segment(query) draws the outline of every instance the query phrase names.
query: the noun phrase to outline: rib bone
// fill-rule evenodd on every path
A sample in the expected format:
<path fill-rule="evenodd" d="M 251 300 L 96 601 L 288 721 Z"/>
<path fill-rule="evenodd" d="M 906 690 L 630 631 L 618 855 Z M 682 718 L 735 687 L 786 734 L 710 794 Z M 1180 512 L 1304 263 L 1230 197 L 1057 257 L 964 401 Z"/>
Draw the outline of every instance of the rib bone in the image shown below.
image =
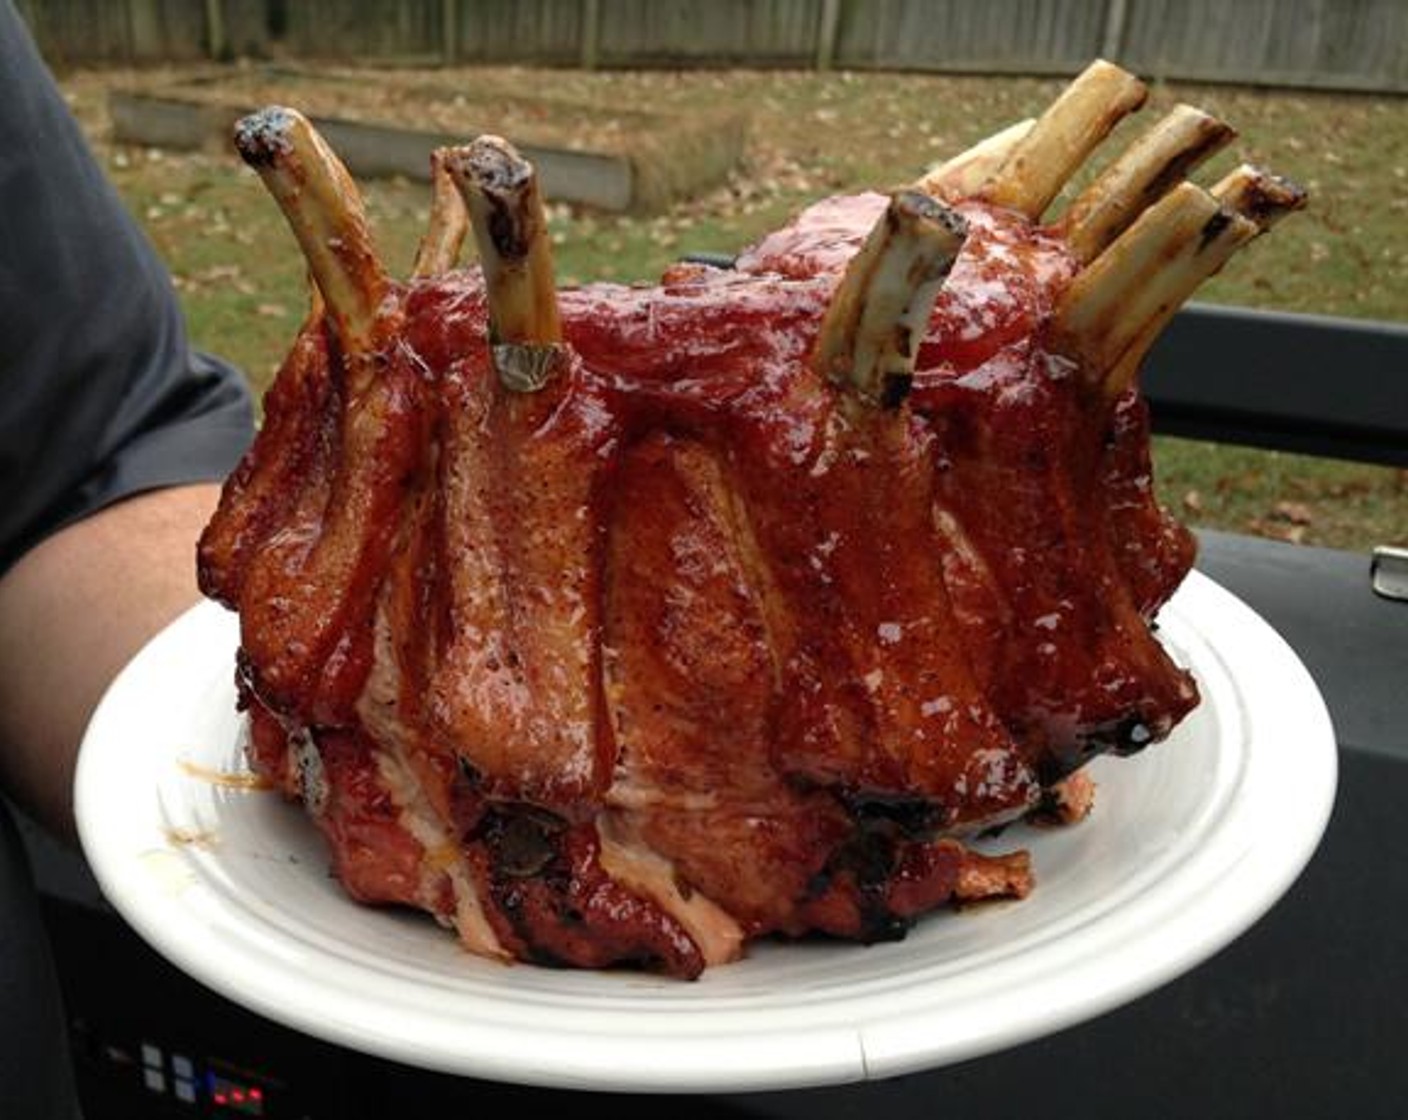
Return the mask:
<path fill-rule="evenodd" d="M 999 168 L 1019 141 L 1027 135 L 1034 123 L 1034 117 L 1017 122 L 979 141 L 970 148 L 946 161 L 931 168 L 915 184 L 915 188 L 933 196 L 949 199 L 959 199 L 974 196 Z"/>
<path fill-rule="evenodd" d="M 1229 143 L 1236 133 L 1230 126 L 1191 106 L 1179 105 L 1140 137 L 1073 202 L 1061 219 L 1060 227 L 1074 256 L 1083 264 L 1094 259 L 1149 206 L 1180 181 L 1193 168 Z"/>
<path fill-rule="evenodd" d="M 1254 222 L 1264 233 L 1286 215 L 1305 206 L 1307 201 L 1307 194 L 1304 189 L 1290 180 L 1254 166 L 1245 164 L 1235 169 L 1211 188 L 1211 193 L 1224 207 Z"/>
<path fill-rule="evenodd" d="M 426 232 L 419 245 L 413 269 L 413 277 L 428 277 L 442 274 L 454 268 L 468 227 L 468 215 L 465 203 L 449 173 L 446 163 L 449 149 L 441 148 L 433 151 L 430 158 L 431 165 L 432 203 Z"/>
<path fill-rule="evenodd" d="M 1141 106 L 1147 97 L 1147 87 L 1131 73 L 1100 59 L 1076 77 L 1013 148 L 994 175 L 978 193 L 986 201 L 1013 209 L 1036 221 L 1074 173 L 1123 117 Z"/>
<path fill-rule="evenodd" d="M 1221 207 L 1215 197 L 1196 185 L 1184 182 L 1153 206 L 1072 282 L 1058 303 L 1053 326 L 1053 345 L 1080 363 L 1086 376 L 1113 397 L 1126 388 L 1133 371 L 1125 359 L 1144 338 L 1150 340 L 1201 283 L 1219 270 L 1234 250 L 1257 234 L 1256 224 Z"/>
<path fill-rule="evenodd" d="M 361 197 L 349 173 L 306 117 L 295 110 L 272 105 L 242 119 L 235 127 L 234 142 L 244 161 L 257 171 L 278 203 L 306 257 L 341 344 L 349 354 L 368 354 L 376 348 L 378 313 L 390 284 L 373 245 Z"/>
<path fill-rule="evenodd" d="M 966 223 L 958 214 L 926 194 L 913 190 L 898 191 L 849 265 L 834 294 L 822 324 L 813 357 L 814 369 L 835 383 L 851 386 L 863 401 L 888 407 L 896 406 L 909 392 L 918 346 L 926 330 L 935 299 L 967 235 Z"/>
<path fill-rule="evenodd" d="M 1208 247 L 1203 264 L 1211 269 L 1188 290 L 1219 269 L 1229 256 L 1248 241 L 1266 231 L 1284 216 L 1303 207 L 1307 200 L 1306 192 L 1291 181 L 1250 165 L 1241 165 L 1211 189 L 1211 196 L 1218 200 L 1223 211 L 1235 214 L 1244 222 L 1227 230 Z M 1143 326 L 1106 378 L 1107 391 L 1111 397 L 1119 395 L 1132 384 L 1147 353 L 1178 310 L 1178 303 L 1167 307 Z M 1246 223 L 1255 228 L 1249 234 Z"/>
<path fill-rule="evenodd" d="M 561 331 L 546 218 L 535 168 L 507 141 L 497 136 L 481 136 L 469 145 L 450 150 L 446 162 L 450 174 L 467 204 L 488 292 L 492 341 L 497 345 L 543 347 L 560 342 Z"/>

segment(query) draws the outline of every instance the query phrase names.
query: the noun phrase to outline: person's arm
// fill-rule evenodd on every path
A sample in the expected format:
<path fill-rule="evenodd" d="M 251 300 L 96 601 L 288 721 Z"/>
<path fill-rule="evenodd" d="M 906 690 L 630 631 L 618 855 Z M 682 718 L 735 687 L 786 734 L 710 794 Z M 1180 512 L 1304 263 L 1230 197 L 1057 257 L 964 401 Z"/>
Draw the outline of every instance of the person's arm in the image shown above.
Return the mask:
<path fill-rule="evenodd" d="M 200 484 L 148 492 L 122 500 L 55 533 L 27 553 L 0 581 L 0 784 L 36 819 L 59 836 L 73 835 L 71 790 L 77 750 L 90 715 L 111 679 L 148 638 L 197 600 L 193 544 L 219 496 L 216 484 Z"/>
<path fill-rule="evenodd" d="M 191 350 L 169 276 L 97 164 L 11 3 L 0 0 L 0 495 L 0 791 L 59 835 L 73 835 L 71 786 L 77 749 L 94 705 L 116 671 L 159 628 L 196 600 L 195 544 L 222 481 L 247 445 L 254 426 L 248 390 L 239 371 Z"/>

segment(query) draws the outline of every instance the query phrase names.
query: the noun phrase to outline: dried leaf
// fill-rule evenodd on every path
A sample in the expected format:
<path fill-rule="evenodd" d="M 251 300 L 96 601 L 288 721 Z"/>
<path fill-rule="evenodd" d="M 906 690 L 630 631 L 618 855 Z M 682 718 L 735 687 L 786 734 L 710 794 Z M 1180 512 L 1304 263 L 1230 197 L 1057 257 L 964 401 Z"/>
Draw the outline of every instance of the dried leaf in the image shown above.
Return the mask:
<path fill-rule="evenodd" d="M 1273 512 L 1276 517 L 1297 526 L 1303 526 L 1310 525 L 1314 519 L 1314 513 L 1310 506 L 1303 502 L 1281 501 L 1274 506 Z"/>
<path fill-rule="evenodd" d="M 1284 541 L 1288 543 L 1303 543 L 1306 531 L 1305 526 L 1256 518 L 1247 521 L 1245 527 L 1252 534 L 1266 538 Z"/>

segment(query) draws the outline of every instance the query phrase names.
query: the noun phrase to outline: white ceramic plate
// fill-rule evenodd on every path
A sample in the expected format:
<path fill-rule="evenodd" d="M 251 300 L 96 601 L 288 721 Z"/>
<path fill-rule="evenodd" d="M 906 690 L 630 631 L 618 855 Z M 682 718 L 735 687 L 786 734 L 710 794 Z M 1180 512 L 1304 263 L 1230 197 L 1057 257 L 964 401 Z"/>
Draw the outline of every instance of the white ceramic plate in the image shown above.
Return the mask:
<path fill-rule="evenodd" d="M 490 963 L 464 954 L 450 934 L 423 916 L 364 908 L 348 900 L 330 877 L 322 841 L 299 811 L 272 794 L 215 783 L 201 773 L 244 770 L 233 690 L 234 618 L 213 605 L 197 606 L 154 640 L 117 679 L 92 720 L 80 757 L 76 795 L 83 848 L 108 899 L 145 939 L 182 969 L 238 1003 L 313 1036 L 414 1065 L 484 1078 L 547 1086 L 635 1091 L 735 1091 L 794 1088 L 888 1077 L 992 1052 L 1079 1022 L 1135 998 L 1199 963 L 1246 929 L 1288 888 L 1314 851 L 1329 817 L 1336 777 L 1335 742 L 1323 701 L 1305 668 L 1274 631 L 1232 595 L 1195 572 L 1160 618 L 1164 640 L 1198 678 L 1205 701 L 1171 739 L 1132 759 L 1096 762 L 1097 804 L 1090 820 L 1063 831 L 1010 830 L 994 848 L 1031 847 L 1038 885 L 1028 900 L 930 915 L 903 942 L 875 946 L 762 944 L 742 963 L 712 970 L 696 983 L 625 973 L 568 972 Z"/>

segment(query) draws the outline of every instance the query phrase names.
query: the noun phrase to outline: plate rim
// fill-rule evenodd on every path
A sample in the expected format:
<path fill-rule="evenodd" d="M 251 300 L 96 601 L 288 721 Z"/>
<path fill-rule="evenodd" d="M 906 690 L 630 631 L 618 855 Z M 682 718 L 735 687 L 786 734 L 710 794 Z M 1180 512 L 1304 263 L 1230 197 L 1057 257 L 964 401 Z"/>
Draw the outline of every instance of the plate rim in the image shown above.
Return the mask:
<path fill-rule="evenodd" d="M 221 946 L 203 943 L 201 914 L 190 909 L 191 859 L 174 858 L 165 870 L 132 865 L 142 853 L 125 850 L 113 833 L 113 816 L 103 796 L 122 760 L 114 757 L 109 728 L 150 692 L 146 675 L 208 627 L 225 627 L 233 638 L 234 617 L 208 600 L 192 607 L 154 637 L 115 678 L 95 710 L 80 751 L 75 782 L 75 810 L 82 849 L 105 898 L 145 941 L 179 968 L 229 999 L 288 1027 L 363 1052 L 442 1072 L 545 1087 L 640 1092 L 729 1092 L 806 1088 L 897 1076 L 990 1054 L 1086 1021 L 1142 996 L 1200 964 L 1253 926 L 1289 890 L 1317 849 L 1334 809 L 1338 751 L 1328 710 L 1309 671 L 1289 644 L 1243 601 L 1201 572 L 1193 571 L 1165 610 L 1166 617 L 1186 625 L 1238 689 L 1247 766 L 1268 767 L 1266 740 L 1284 737 L 1298 744 L 1297 765 L 1257 781 L 1281 781 L 1295 827 L 1270 844 L 1242 844 L 1214 879 L 1177 880 L 1182 893 L 1161 900 L 1188 938 L 1175 947 L 1168 936 L 1154 939 L 1137 911 L 1102 915 L 1098 930 L 1118 962 L 1143 953 L 1140 969 L 1092 969 L 1088 946 L 1063 963 L 1073 971 L 1052 968 L 988 994 L 957 1037 L 933 1038 L 948 1019 L 912 992 L 847 1024 L 810 1021 L 798 1010 L 782 1035 L 738 1029 L 751 1012 L 708 1011 L 720 1021 L 681 1036 L 666 1032 L 628 1000 L 628 1013 L 643 1019 L 630 1037 L 614 1030 L 587 1039 L 578 1031 L 453 1020 L 450 1042 L 430 1047 L 415 1029 L 416 1013 L 382 1003 L 369 1018 L 367 999 L 306 974 L 234 979 L 209 959 Z M 1238 673 L 1257 660 L 1276 672 Z M 220 662 L 233 681 L 233 646 Z M 538 970 L 533 973 L 563 979 L 577 974 Z M 1021 1005 L 1034 1000 L 1044 1006 L 1039 1014 Z"/>

